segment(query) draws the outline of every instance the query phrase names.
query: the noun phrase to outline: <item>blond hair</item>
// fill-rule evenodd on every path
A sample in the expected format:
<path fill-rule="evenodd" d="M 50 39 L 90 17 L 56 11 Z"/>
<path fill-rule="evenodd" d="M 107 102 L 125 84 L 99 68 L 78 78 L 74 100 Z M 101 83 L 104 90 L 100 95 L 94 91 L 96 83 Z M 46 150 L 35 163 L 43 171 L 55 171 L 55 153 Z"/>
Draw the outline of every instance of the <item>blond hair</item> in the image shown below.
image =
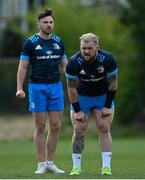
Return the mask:
<path fill-rule="evenodd" d="M 99 42 L 99 37 L 92 33 L 85 33 L 87 34 L 82 34 L 80 38 L 79 37 L 80 41 L 81 42 L 88 43 L 89 42 L 93 42 L 94 44 L 98 44 Z"/>

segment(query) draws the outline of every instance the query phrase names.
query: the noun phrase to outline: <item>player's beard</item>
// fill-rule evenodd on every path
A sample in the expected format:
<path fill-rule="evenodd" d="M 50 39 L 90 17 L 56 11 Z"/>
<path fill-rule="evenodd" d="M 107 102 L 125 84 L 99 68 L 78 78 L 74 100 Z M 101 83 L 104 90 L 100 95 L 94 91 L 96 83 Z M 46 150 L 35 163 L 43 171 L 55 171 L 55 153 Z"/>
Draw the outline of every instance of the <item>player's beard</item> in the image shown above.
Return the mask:
<path fill-rule="evenodd" d="M 89 55 L 84 55 L 85 62 L 90 64 L 95 60 L 96 56 L 92 57 Z"/>
<path fill-rule="evenodd" d="M 46 29 L 48 30 L 41 30 L 43 34 L 47 35 L 47 36 L 51 34 L 52 33 L 52 29 L 50 28 Z"/>

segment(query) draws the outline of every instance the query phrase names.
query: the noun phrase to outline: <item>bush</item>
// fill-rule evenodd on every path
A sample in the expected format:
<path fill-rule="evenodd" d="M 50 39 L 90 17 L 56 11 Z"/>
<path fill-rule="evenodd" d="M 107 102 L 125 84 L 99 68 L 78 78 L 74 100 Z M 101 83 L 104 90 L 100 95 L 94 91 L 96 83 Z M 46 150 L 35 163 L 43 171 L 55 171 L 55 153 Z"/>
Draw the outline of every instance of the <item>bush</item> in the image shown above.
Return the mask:
<path fill-rule="evenodd" d="M 22 32 L 20 28 L 20 24 L 16 21 L 16 22 L 9 21 L 7 25 L 7 26 L 6 30 L 5 28 L 2 34 L 1 43 L 1 47 L 0 56 L 3 57 L 18 57 L 20 55 L 20 51 L 22 46 L 22 44 L 24 40 L 24 34 L 23 36 Z"/>

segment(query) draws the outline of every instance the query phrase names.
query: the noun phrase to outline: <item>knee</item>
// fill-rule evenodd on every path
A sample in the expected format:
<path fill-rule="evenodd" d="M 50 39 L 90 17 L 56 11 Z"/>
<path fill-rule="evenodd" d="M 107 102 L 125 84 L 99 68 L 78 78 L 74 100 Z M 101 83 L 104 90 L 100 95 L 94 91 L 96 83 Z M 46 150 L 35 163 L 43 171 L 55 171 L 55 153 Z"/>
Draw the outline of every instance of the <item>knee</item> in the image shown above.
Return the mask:
<path fill-rule="evenodd" d="M 45 130 L 45 124 L 40 123 L 42 124 L 37 124 L 36 127 L 36 133 L 39 134 L 44 134 Z"/>
<path fill-rule="evenodd" d="M 50 128 L 50 132 L 53 132 L 51 133 L 56 132 L 54 133 L 59 132 L 60 128 L 60 124 L 59 123 L 55 123 L 53 124 L 52 124 Z"/>
<path fill-rule="evenodd" d="M 110 130 L 110 125 L 106 123 L 103 123 L 98 125 L 98 129 L 100 133 L 108 133 Z"/>

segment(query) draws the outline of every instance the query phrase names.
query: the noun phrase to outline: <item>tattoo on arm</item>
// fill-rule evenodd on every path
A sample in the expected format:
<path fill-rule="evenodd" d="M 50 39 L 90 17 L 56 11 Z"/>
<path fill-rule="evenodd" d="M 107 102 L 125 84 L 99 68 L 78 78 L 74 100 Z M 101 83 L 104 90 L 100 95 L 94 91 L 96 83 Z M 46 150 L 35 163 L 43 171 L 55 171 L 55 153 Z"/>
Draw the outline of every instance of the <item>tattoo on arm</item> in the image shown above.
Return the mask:
<path fill-rule="evenodd" d="M 80 155 L 83 151 L 84 147 L 84 134 L 83 136 L 80 132 L 76 132 L 73 137 L 72 142 L 73 153 L 80 153 Z"/>
<path fill-rule="evenodd" d="M 69 88 L 76 88 L 77 84 L 77 79 L 68 79 L 67 82 L 67 84 Z"/>
<path fill-rule="evenodd" d="M 117 77 L 115 74 L 114 76 L 108 77 L 107 78 L 108 86 L 108 90 L 115 91 L 113 90 L 117 90 L 118 82 Z"/>
<path fill-rule="evenodd" d="M 77 79 L 68 79 L 67 82 L 67 89 L 70 102 L 71 103 L 77 102 L 78 100 L 78 95 L 76 87 L 77 85 Z"/>

